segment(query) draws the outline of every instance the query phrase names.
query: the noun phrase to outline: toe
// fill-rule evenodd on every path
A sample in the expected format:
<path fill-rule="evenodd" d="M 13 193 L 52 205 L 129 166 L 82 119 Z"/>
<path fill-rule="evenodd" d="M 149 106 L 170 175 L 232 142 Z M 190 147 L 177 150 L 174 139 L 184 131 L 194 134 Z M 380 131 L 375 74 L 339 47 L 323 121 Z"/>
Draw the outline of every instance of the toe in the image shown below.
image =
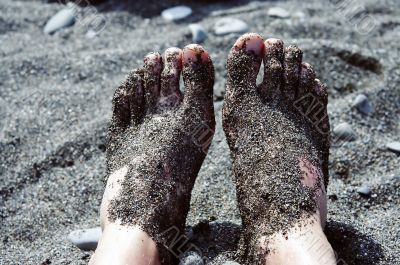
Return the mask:
<path fill-rule="evenodd" d="M 122 85 L 117 88 L 115 92 L 113 97 L 112 104 L 113 111 L 111 125 L 109 130 L 113 135 L 117 134 L 122 131 L 129 126 L 131 121 L 130 104 L 131 88 L 125 81 Z"/>
<path fill-rule="evenodd" d="M 239 98 L 251 94 L 256 94 L 256 80 L 260 67 L 264 52 L 264 43 L 262 38 L 260 35 L 253 33 L 249 33 L 240 37 L 233 46 L 228 57 L 227 65 L 228 75 L 226 98 Z"/>
<path fill-rule="evenodd" d="M 210 111 L 213 107 L 213 95 L 214 73 L 213 65 L 208 53 L 202 46 L 195 44 L 187 45 L 183 50 L 183 77 L 185 88 L 184 104 L 197 111 Z"/>
<path fill-rule="evenodd" d="M 285 98 L 291 101 L 295 99 L 300 76 L 302 57 L 302 52 L 297 46 L 291 45 L 285 49 L 284 62 L 284 80 L 285 84 L 283 87 L 282 92 Z"/>
<path fill-rule="evenodd" d="M 318 79 L 314 79 L 314 87 L 312 90 L 314 97 L 318 99 L 318 100 L 322 106 L 319 112 L 315 114 L 316 120 L 315 126 L 318 132 L 321 136 L 319 138 L 321 142 L 321 146 L 323 147 L 321 156 L 322 158 L 322 168 L 324 176 L 324 183 L 326 188 L 328 186 L 329 174 L 329 157 L 330 135 L 330 128 L 329 117 L 327 111 L 328 96 L 327 87 Z"/>
<path fill-rule="evenodd" d="M 312 91 L 315 95 L 323 104 L 326 107 L 328 99 L 327 87 L 318 79 L 315 79 L 314 82 L 314 88 Z"/>
<path fill-rule="evenodd" d="M 311 93 L 314 88 L 315 82 L 315 77 L 316 79 L 315 73 L 311 65 L 307 63 L 302 63 L 301 66 L 300 75 L 297 98 L 300 98 L 305 96 L 310 93 Z"/>
<path fill-rule="evenodd" d="M 143 117 L 144 97 L 142 81 L 142 73 L 136 69 L 131 71 L 126 79 L 123 84 L 118 87 L 114 94 L 112 103 L 113 107 L 113 114 L 111 127 L 110 129 L 114 134 L 124 130 L 124 129 L 130 125 L 135 125 L 139 123 Z"/>
<path fill-rule="evenodd" d="M 315 121 L 316 128 L 321 134 L 325 135 L 329 135 L 329 131 L 330 129 L 329 124 L 329 120 L 327 112 L 327 106 L 328 98 L 327 89 L 325 85 L 318 79 L 314 79 L 314 87 L 312 90 L 312 92 L 315 98 L 316 98 L 316 102 L 318 102 L 319 108 L 315 108 L 316 110 L 313 116 L 315 117 L 313 117 Z"/>
<path fill-rule="evenodd" d="M 270 38 L 265 41 L 264 72 L 264 77 L 262 85 L 260 85 L 259 90 L 260 94 L 265 98 L 270 98 L 275 96 L 280 90 L 282 80 L 283 70 L 282 63 L 283 65 L 283 47 L 284 45 L 282 40 L 278 39 Z"/>
<path fill-rule="evenodd" d="M 160 85 L 162 66 L 162 59 L 159 53 L 149 53 L 144 59 L 144 65 L 143 69 L 144 75 L 144 79 L 145 101 L 146 109 L 147 113 L 151 113 L 155 111 L 157 100 L 159 96 L 160 90 Z"/>
<path fill-rule="evenodd" d="M 301 63 L 301 69 L 299 83 L 297 90 L 297 94 L 293 106 L 309 119 L 313 117 L 309 117 L 313 112 L 314 109 L 319 109 L 323 108 L 323 104 L 321 104 L 319 98 L 315 96 L 314 92 L 315 80 L 315 74 L 311 66 L 307 63 Z"/>
<path fill-rule="evenodd" d="M 180 74 L 182 70 L 182 50 L 178 48 L 170 48 L 165 51 L 164 58 L 164 68 L 161 75 L 161 87 L 160 96 L 158 102 L 159 108 L 171 107 L 176 106 L 180 103 L 182 99 L 182 95 L 179 89 L 179 84 Z"/>
<path fill-rule="evenodd" d="M 135 70 L 130 73 L 126 83 L 131 87 L 130 98 L 130 107 L 131 121 L 132 125 L 136 125 L 140 123 L 142 121 L 144 114 L 145 108 L 144 110 L 145 104 L 144 92 L 143 81 L 143 71 L 142 69 L 140 70 Z"/>

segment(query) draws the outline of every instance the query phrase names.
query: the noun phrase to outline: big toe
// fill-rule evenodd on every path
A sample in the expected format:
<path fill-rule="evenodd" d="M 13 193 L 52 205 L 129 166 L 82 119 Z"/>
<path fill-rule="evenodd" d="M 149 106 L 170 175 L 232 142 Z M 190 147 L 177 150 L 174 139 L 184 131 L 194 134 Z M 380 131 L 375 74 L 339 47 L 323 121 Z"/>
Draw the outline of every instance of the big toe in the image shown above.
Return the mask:
<path fill-rule="evenodd" d="M 254 32 L 242 35 L 236 42 L 229 53 L 227 64 L 228 76 L 226 96 L 228 100 L 233 99 L 240 98 L 244 96 L 252 94 L 255 95 L 256 91 L 256 80 L 260 67 L 264 51 L 264 45 L 262 37 Z"/>

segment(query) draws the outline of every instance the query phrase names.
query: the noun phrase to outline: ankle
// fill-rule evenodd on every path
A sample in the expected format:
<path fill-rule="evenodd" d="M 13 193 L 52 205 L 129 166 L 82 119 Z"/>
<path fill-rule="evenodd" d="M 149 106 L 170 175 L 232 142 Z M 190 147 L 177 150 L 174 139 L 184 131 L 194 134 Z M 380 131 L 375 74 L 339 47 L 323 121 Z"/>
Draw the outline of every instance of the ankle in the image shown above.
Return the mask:
<path fill-rule="evenodd" d="M 91 259 L 89 265 L 110 264 L 132 264 L 139 265 L 144 264 L 149 265 L 158 265 L 160 264 L 158 256 L 158 252 L 156 244 L 147 234 L 138 227 L 131 227 L 119 225 L 120 224 L 110 223 L 105 226 L 101 239 L 95 253 Z"/>
<path fill-rule="evenodd" d="M 285 264 L 291 265 L 292 264 L 327 264 L 325 265 L 335 264 L 335 256 L 332 248 L 325 235 L 319 218 L 319 214 L 316 213 L 313 217 L 302 220 L 299 224 L 292 228 L 285 234 L 278 232 L 267 238 L 259 238 L 260 246 L 264 253 L 267 253 L 266 258 L 266 265 Z"/>

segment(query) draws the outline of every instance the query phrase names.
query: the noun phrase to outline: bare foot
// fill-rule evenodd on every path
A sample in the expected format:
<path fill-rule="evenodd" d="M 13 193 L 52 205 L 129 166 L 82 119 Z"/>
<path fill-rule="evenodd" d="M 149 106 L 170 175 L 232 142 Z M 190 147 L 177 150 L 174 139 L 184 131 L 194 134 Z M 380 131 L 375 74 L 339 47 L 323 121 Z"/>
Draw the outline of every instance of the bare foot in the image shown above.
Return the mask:
<path fill-rule="evenodd" d="M 183 235 L 186 216 L 188 212 L 192 187 L 207 152 L 215 127 L 213 104 L 213 92 L 214 72 L 212 63 L 207 52 L 200 45 L 189 45 L 182 50 L 175 48 L 166 49 L 164 62 L 158 53 L 148 54 L 144 60 L 144 67 L 131 72 L 125 82 L 116 90 L 113 101 L 113 112 L 112 123 L 109 129 L 107 151 L 107 162 L 108 178 L 101 206 L 101 219 L 103 230 L 103 236 L 92 262 L 96 264 L 102 263 L 113 254 L 111 248 L 120 244 L 129 246 L 119 246 L 117 250 L 125 248 L 130 257 L 112 259 L 112 264 L 117 264 L 119 259 L 122 264 L 159 264 L 153 257 L 140 263 L 138 258 L 128 253 L 137 253 L 143 257 L 147 253 L 154 254 L 154 247 L 156 242 L 160 264 L 176 264 L 177 259 L 165 247 L 168 243 L 163 232 L 171 228 L 178 229 Z M 183 97 L 179 89 L 179 79 L 182 71 L 186 91 Z M 140 243 L 143 251 L 135 251 L 136 245 Z M 119 239 L 117 233 L 122 233 Z M 128 243 L 123 242 L 127 238 Z"/>
<path fill-rule="evenodd" d="M 275 251 L 280 251 L 276 238 L 288 239 L 293 233 L 293 229 L 317 224 L 321 231 L 326 219 L 326 199 L 325 188 L 328 182 L 329 122 L 326 112 L 327 96 L 326 88 L 316 78 L 311 66 L 302 62 L 302 51 L 293 45 L 284 49 L 283 41 L 276 39 L 269 39 L 264 42 L 258 34 L 244 34 L 233 46 L 228 59 L 228 79 L 223 111 L 223 126 L 231 152 L 239 206 L 243 224 L 241 247 L 242 262 L 247 264 L 293 264 L 288 262 L 276 262 L 266 259 Z M 256 78 L 263 60 L 265 70 L 263 83 L 256 86 Z M 310 99 L 314 99 L 317 103 L 310 109 Z M 299 259 L 294 264 L 304 264 Z"/>

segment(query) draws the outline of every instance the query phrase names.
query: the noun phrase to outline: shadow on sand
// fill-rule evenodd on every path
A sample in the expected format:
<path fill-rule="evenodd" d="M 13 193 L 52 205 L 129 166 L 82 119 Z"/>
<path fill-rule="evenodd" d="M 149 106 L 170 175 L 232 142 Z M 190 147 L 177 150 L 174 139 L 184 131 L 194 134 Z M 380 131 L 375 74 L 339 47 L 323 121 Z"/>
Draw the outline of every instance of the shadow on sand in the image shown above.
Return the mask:
<path fill-rule="evenodd" d="M 377 243 L 369 236 L 363 234 L 350 225 L 333 221 L 328 222 L 325 230 L 328 240 L 336 253 L 339 265 L 354 265 L 377 264 L 384 256 L 384 250 L 381 245 Z"/>
<path fill-rule="evenodd" d="M 201 250 L 201 255 L 205 260 L 206 262 L 214 260 L 214 258 L 221 254 L 231 252 L 235 252 L 238 246 L 240 235 L 241 226 L 237 224 L 231 222 L 223 221 L 225 222 L 218 221 L 214 221 L 210 222 L 206 220 L 199 223 L 189 229 L 189 237 L 192 243 Z"/>
<path fill-rule="evenodd" d="M 384 251 L 381 245 L 375 242 L 371 237 L 361 233 L 350 225 L 333 221 L 327 223 L 325 233 L 337 256 L 337 265 L 354 265 L 377 264 L 384 256 Z M 210 261 L 220 254 L 228 252 L 235 252 L 239 242 L 241 226 L 237 224 L 229 222 L 207 221 L 202 221 L 191 228 L 189 233 L 192 243 L 200 249 L 204 258 Z"/>

